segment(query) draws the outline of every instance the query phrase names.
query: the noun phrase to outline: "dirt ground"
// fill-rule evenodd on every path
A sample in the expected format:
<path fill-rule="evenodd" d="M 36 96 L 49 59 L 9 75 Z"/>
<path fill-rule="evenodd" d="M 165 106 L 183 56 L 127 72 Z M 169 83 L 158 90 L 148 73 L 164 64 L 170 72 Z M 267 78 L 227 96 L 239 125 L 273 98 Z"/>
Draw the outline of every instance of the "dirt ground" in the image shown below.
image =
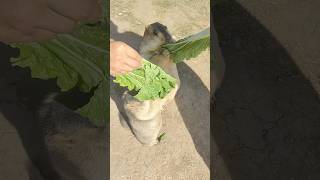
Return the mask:
<path fill-rule="evenodd" d="M 320 2 L 316 0 L 302 1 L 276 0 L 268 1 L 234 0 L 219 0 L 213 8 L 213 21 L 219 37 L 221 49 L 226 61 L 226 74 L 222 86 L 217 93 L 217 109 L 212 115 L 212 147 L 211 151 L 213 168 L 212 177 L 216 180 L 315 180 L 320 179 L 320 103 L 319 99 L 320 89 L 320 53 L 319 49 L 320 35 L 320 19 L 319 12 Z"/>
<path fill-rule="evenodd" d="M 149 179 L 174 180 L 205 180 L 209 179 L 210 153 L 210 101 L 209 97 L 210 77 L 209 52 L 207 51 L 196 59 L 179 65 L 178 68 L 182 86 L 177 95 L 175 101 L 168 105 L 162 113 L 164 123 L 161 131 L 166 133 L 163 141 L 158 145 L 151 147 L 142 146 L 134 137 L 130 131 L 121 127 L 119 119 L 119 111 L 122 105 L 119 99 L 121 92 L 117 87 L 111 84 L 110 125 L 110 164 L 111 168 L 110 177 L 111 180 L 122 180 L 126 179 L 135 180 L 151 180 Z M 183 0 L 174 1 L 152 0 L 153 1 L 133 0 L 111 0 L 111 39 L 124 41 L 133 47 L 137 48 L 143 34 L 145 26 L 155 22 L 159 22 L 167 26 L 170 32 L 179 39 L 197 32 L 209 26 L 210 8 L 208 0 L 195 1 Z"/>
<path fill-rule="evenodd" d="M 301 1 L 277 0 L 270 1 L 232 0 L 217 0 L 213 10 L 213 18 L 226 64 L 226 75 L 222 86 L 216 94 L 217 108 L 211 114 L 211 177 L 216 180 L 320 180 L 320 103 L 319 99 L 320 89 L 320 53 L 318 49 L 320 45 L 320 19 L 319 12 L 320 2 L 316 0 Z M 117 107 L 121 105 L 118 96 L 119 91 L 113 85 L 111 91 L 111 179 L 192 179 L 209 179 L 209 155 L 208 146 L 209 110 L 201 107 L 209 107 L 209 77 L 207 73 L 208 67 L 208 53 L 203 53 L 197 61 L 193 61 L 178 66 L 183 86 L 176 99 L 163 113 L 165 120 L 162 132 L 166 132 L 165 138 L 159 145 L 152 147 L 143 147 L 135 139 L 130 132 L 120 126 Z M 30 160 L 46 154 L 46 149 L 41 149 L 44 139 L 38 135 L 38 124 L 28 110 L 17 99 L 17 80 L 26 76 L 15 71 L 8 62 L 9 57 L 13 54 L 9 48 L 1 44 L 0 66 L 0 179 L 12 180 L 37 179 L 42 180 L 37 169 L 30 164 Z M 145 25 L 160 20 L 179 38 L 197 31 L 208 25 L 207 16 L 209 9 L 206 1 L 139 1 L 120 1 L 112 0 L 111 35 L 114 39 L 125 41 L 134 47 L 138 45 Z M 96 147 L 89 143 L 83 146 L 83 142 L 96 142 L 90 131 L 82 132 L 85 138 L 77 135 L 74 142 L 67 139 L 68 150 L 83 151 L 77 147 L 90 149 L 87 158 L 96 161 L 92 164 L 85 163 L 78 172 L 87 175 L 97 175 L 97 164 L 102 170 L 106 166 L 103 154 L 99 154 L 88 147 Z M 58 119 L 80 119 L 59 109 L 52 114 Z M 56 137 L 56 141 L 65 141 L 64 137 Z M 61 166 L 65 171 L 70 172 L 69 167 Z M 98 147 L 107 145 L 101 141 Z M 69 165 L 64 159 L 61 164 Z M 106 152 L 105 147 L 99 152 Z M 92 172 L 83 171 L 91 168 Z M 86 179 L 102 179 L 104 178 L 90 178 Z M 71 126 L 79 130 L 78 126 Z"/>

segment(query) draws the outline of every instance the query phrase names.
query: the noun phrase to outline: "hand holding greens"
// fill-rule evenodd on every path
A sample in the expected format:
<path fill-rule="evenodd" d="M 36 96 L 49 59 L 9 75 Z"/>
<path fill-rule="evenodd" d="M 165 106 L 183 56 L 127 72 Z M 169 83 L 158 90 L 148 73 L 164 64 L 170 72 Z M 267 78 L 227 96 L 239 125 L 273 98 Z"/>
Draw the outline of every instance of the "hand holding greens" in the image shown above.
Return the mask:
<path fill-rule="evenodd" d="M 117 76 L 114 82 L 117 83 L 121 86 L 127 87 L 131 91 L 133 90 L 139 93 L 134 97 L 141 101 L 146 100 L 152 100 L 160 98 L 164 98 L 175 86 L 175 79 L 166 73 L 159 67 L 151 63 L 146 60 L 143 60 L 144 66 L 130 73 L 123 75 Z M 174 63 L 179 63 L 184 61 L 182 60 L 188 60 L 197 56 L 203 51 L 209 47 L 210 43 L 210 34 L 209 27 L 199 33 L 180 40 L 176 42 L 163 45 L 162 48 L 166 49 L 170 52 L 170 56 Z"/>
<path fill-rule="evenodd" d="M 108 17 L 108 12 L 107 1 L 104 0 L 104 16 L 100 22 L 94 25 L 79 24 L 72 34 L 66 34 L 60 35 L 54 39 L 43 42 L 21 43 L 12 44 L 12 46 L 20 49 L 20 57 L 11 59 L 12 65 L 24 68 L 30 68 L 32 77 L 46 80 L 56 78 L 61 91 L 68 91 L 73 88 L 78 88 L 83 92 L 89 92 L 94 90 L 94 94 L 91 98 L 88 104 L 75 111 L 87 118 L 96 125 L 103 125 L 109 120 L 109 95 L 108 90 L 109 84 L 109 70 L 108 63 L 109 53 L 108 46 L 109 42 Z M 176 80 L 165 72 L 159 67 L 143 59 L 143 67 L 132 72 L 124 75 L 117 76 L 114 82 L 129 89 L 137 92 L 136 98 L 139 100 L 152 100 L 165 97 L 176 85 Z M 165 45 L 162 47 L 168 49 L 175 63 L 194 57 L 209 46 L 209 35 L 205 32 L 186 38 L 175 43 Z"/>
<path fill-rule="evenodd" d="M 119 83 L 119 85 L 123 87 L 127 87 L 129 91 L 133 90 L 139 93 L 134 97 L 141 101 L 146 100 L 152 100 L 160 98 L 164 98 L 176 85 L 176 80 L 171 76 L 165 72 L 159 67 L 153 64 L 146 60 L 143 60 L 143 67 L 135 70 L 127 74 L 123 75 L 116 76 L 115 83 Z"/>

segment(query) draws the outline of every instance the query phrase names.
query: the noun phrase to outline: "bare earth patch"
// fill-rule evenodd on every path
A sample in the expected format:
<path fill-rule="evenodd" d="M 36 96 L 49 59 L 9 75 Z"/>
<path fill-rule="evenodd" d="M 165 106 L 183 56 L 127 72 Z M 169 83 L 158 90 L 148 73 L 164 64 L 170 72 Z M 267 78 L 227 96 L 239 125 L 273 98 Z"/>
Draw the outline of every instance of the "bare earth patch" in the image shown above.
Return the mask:
<path fill-rule="evenodd" d="M 166 133 L 160 144 L 150 147 L 142 146 L 134 137 L 129 129 L 125 129 L 120 125 L 119 116 L 119 108 L 121 111 L 121 102 L 119 99 L 121 95 L 121 91 L 111 83 L 110 126 L 110 157 L 111 163 L 110 176 L 111 180 L 121 180 L 128 179 L 132 180 L 155 179 L 168 180 L 172 179 L 177 180 L 206 180 L 210 178 L 209 168 L 210 164 L 210 101 L 209 97 L 210 79 L 210 60 L 209 51 L 203 53 L 196 59 L 178 65 L 179 74 L 182 82 L 182 86 L 177 95 L 175 101 L 168 105 L 162 113 L 164 122 L 161 133 Z M 113 0 L 111 3 L 111 39 L 124 41 L 135 48 L 138 47 L 145 26 L 154 22 L 159 22 L 167 26 L 170 32 L 179 39 L 197 32 L 209 26 L 209 1 L 205 0 L 197 1 L 188 1 L 184 0 L 174 1 L 162 1 L 158 0 L 148 1 L 137 0 L 123 1 L 125 0 L 117 1 Z"/>

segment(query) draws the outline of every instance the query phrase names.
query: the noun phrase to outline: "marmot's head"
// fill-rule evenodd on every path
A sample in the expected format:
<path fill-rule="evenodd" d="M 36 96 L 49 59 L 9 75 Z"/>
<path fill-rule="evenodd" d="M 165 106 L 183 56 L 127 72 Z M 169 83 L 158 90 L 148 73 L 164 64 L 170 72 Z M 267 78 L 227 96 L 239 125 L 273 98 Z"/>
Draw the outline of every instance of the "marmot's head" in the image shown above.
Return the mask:
<path fill-rule="evenodd" d="M 161 46 L 162 45 L 166 43 L 173 42 L 173 39 L 169 32 L 168 33 L 167 27 L 162 24 L 158 22 L 151 24 L 146 27 L 144 33 L 142 41 L 140 46 L 140 50 L 144 51 L 142 52 L 153 51 L 157 51 Z"/>

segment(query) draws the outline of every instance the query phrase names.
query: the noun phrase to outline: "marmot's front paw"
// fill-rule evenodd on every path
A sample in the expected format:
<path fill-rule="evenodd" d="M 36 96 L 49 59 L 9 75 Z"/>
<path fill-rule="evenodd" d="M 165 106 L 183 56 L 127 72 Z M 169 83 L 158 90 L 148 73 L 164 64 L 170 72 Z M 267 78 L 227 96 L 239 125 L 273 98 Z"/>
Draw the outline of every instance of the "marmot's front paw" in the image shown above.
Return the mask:
<path fill-rule="evenodd" d="M 147 146 L 153 146 L 159 143 L 157 142 L 159 141 L 155 140 L 147 143 L 144 143 L 140 141 L 142 145 Z"/>

